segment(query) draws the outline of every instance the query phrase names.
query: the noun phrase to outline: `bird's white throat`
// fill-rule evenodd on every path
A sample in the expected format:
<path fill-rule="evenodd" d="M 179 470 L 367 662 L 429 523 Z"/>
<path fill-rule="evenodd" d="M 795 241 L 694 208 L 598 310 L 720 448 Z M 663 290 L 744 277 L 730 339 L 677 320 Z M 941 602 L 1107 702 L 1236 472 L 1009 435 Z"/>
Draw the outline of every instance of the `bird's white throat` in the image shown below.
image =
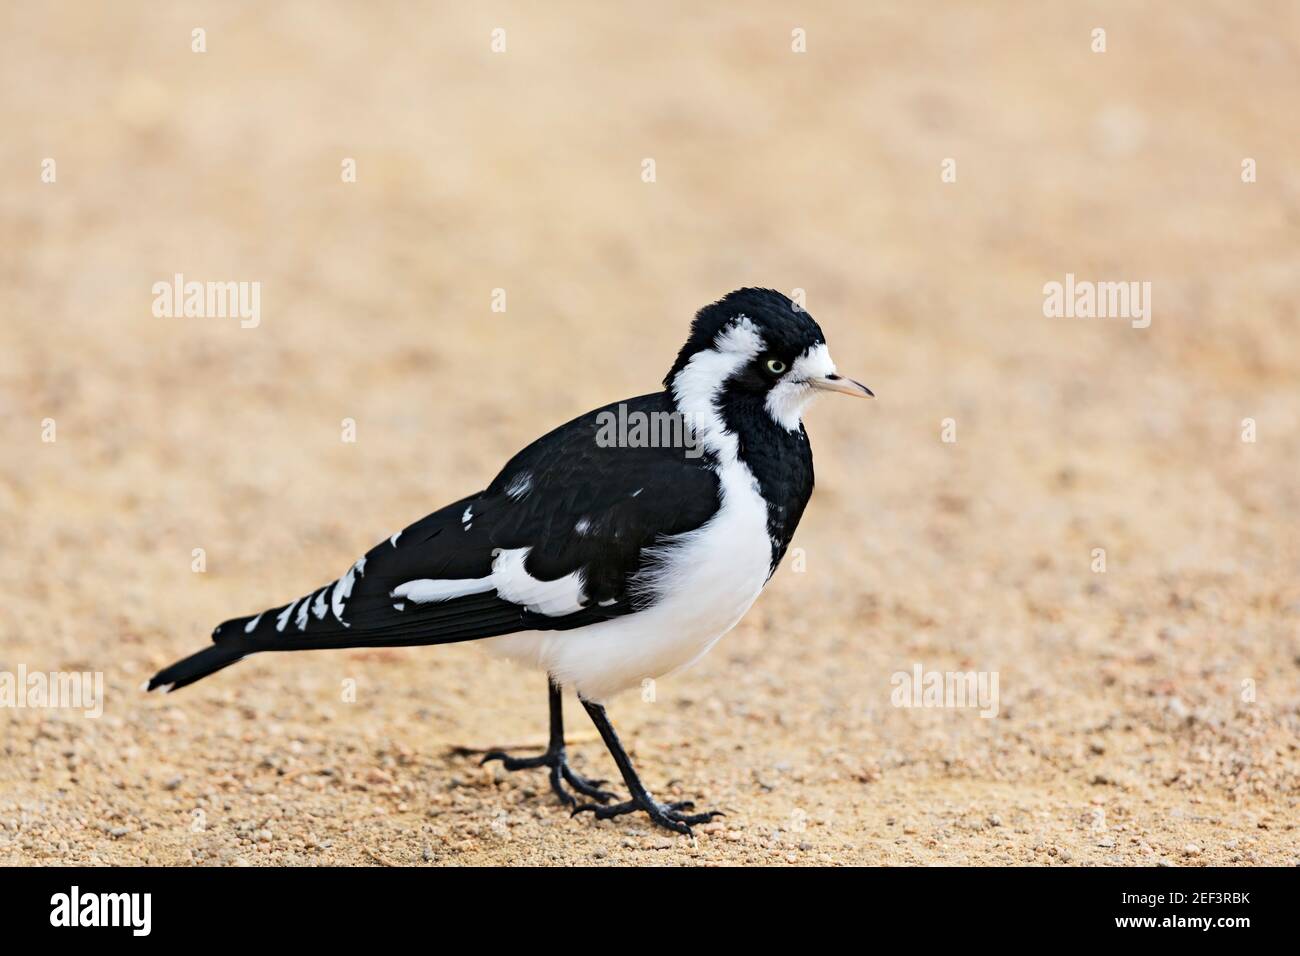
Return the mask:
<path fill-rule="evenodd" d="M 820 393 L 809 384 L 811 380 L 836 375 L 836 367 L 824 342 L 808 348 L 793 364 L 788 374 L 770 390 L 765 404 L 768 412 L 779 425 L 788 431 L 797 431 L 800 427 L 803 412 L 810 403 Z"/>

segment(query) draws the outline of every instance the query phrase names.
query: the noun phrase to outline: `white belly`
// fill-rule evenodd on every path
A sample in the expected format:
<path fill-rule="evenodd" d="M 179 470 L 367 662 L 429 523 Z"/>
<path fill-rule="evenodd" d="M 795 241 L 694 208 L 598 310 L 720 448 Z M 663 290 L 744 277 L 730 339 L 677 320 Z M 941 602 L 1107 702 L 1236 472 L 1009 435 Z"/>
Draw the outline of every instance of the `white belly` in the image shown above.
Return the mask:
<path fill-rule="evenodd" d="M 692 664 L 740 620 L 760 593 L 769 575 L 771 552 L 766 506 L 747 467 L 734 461 L 720 468 L 722 507 L 705 526 L 671 540 L 657 555 L 641 585 L 659 597 L 647 610 L 570 631 L 528 632 L 502 636 L 482 642 L 492 651 L 540 668 L 593 702 Z"/>

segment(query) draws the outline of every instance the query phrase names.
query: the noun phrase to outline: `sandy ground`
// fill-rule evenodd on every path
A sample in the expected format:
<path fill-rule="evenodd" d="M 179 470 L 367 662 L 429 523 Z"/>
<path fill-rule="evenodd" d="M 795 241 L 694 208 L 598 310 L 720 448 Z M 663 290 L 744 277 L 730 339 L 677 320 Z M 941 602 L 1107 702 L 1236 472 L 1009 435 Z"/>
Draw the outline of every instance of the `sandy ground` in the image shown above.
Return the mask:
<path fill-rule="evenodd" d="M 0 591 L 0 672 L 102 672 L 104 713 L 0 707 L 0 864 L 1295 864 L 1300 790 L 1300 461 L 1298 7 L 1284 4 L 751 4 L 734 11 L 651 5 L 5 4 L 0 12 L 0 242 Z M 750 615 L 695 668 L 614 700 L 610 712 L 652 789 L 728 812 L 691 841 L 653 832 L 644 817 L 597 823 L 554 806 L 541 775 L 486 769 L 453 748 L 540 743 L 546 727 L 544 680 L 467 646 L 260 656 L 169 698 L 137 690 L 153 670 L 202 646 L 215 622 L 285 601 L 331 579 L 392 530 L 486 483 L 505 458 L 546 429 L 600 403 L 655 388 L 698 305 L 748 284 L 804 290 L 842 368 L 874 387 L 876 405 L 827 399 L 808 416 L 820 480 L 792 553 Z M 1152 282 L 1152 323 L 1043 317 L 1043 286 L 1069 272 L 1083 279 Z M 190 279 L 261 282 L 261 320 L 154 317 L 152 286 L 180 272 Z M 892 706 L 892 675 L 915 668 L 997 673 L 999 713 Z M 574 700 L 568 704 L 576 766 L 599 777 L 615 771 Z M 807 53 L 791 52 L 792 29 L 806 29 Z M 1096 26 L 1107 29 L 1107 52 L 1089 50 Z M 1258 182 L 1242 183 L 1242 159 L 1255 159 Z M 206 29 L 206 53 L 191 52 L 193 28 Z"/>

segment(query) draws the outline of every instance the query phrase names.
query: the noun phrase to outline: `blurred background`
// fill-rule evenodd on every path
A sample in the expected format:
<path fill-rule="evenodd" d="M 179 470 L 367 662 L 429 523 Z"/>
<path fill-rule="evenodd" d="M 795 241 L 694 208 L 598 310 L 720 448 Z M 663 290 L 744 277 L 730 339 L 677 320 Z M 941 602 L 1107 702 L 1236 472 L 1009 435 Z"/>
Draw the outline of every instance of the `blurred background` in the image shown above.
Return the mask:
<path fill-rule="evenodd" d="M 749 4 L 133 3 L 51 2 L 0 9 L 0 304 L 0 671 L 103 671 L 104 716 L 0 707 L 0 862 L 225 863 L 1294 863 L 1300 728 L 1300 349 L 1296 348 L 1300 237 L 1300 10 L 1294 3 Z M 657 388 L 697 307 L 746 284 L 804 291 L 842 369 L 875 389 L 876 404 L 825 401 L 807 415 L 819 485 L 787 560 L 751 614 L 694 669 L 612 702 L 611 713 L 653 790 L 728 810 L 692 847 L 632 817 L 597 825 L 552 806 L 543 778 L 484 769 L 454 749 L 543 742 L 544 682 L 471 646 L 256 657 L 170 698 L 137 690 L 154 669 L 202 646 L 216 622 L 283 602 L 335 577 L 372 544 L 432 509 L 484 486 L 509 456 L 542 432 L 596 405 Z M 999 673 L 1000 715 L 891 707 L 891 675 L 914 667 Z M 1151 283 L 1152 323 L 1043 317 L 1043 286 L 1066 277 Z M 155 317 L 153 284 L 186 280 L 260 282 L 261 319 Z M 615 771 L 572 700 L 569 718 L 580 768 L 606 778 Z"/>

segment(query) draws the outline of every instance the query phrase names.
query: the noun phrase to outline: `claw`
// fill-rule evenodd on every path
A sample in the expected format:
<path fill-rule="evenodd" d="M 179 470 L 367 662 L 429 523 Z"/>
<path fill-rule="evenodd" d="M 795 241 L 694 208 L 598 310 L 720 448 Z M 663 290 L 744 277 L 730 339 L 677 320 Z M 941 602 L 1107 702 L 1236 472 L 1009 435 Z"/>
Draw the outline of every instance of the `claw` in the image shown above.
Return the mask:
<path fill-rule="evenodd" d="M 603 806 L 593 803 L 579 804 L 572 809 L 571 817 L 583 812 L 591 812 L 598 819 L 602 820 L 643 810 L 658 825 L 683 835 L 694 836 L 690 826 L 710 822 L 714 817 L 724 815 L 722 811 L 713 810 L 695 814 L 684 814 L 679 811 L 692 809 L 695 804 L 690 800 L 661 804 L 648 799 L 645 803 L 634 799 L 610 806 Z"/>
<path fill-rule="evenodd" d="M 549 777 L 550 784 L 553 791 L 562 804 L 570 806 L 576 805 L 577 799 L 563 788 L 561 773 L 561 769 L 564 765 L 557 761 L 550 766 Z"/>
<path fill-rule="evenodd" d="M 570 769 L 567 762 L 559 764 L 564 778 L 573 788 L 586 796 L 590 797 L 601 803 L 606 803 L 616 797 L 614 793 L 600 789 L 600 785 L 605 783 L 605 780 L 588 780 Z"/>
<path fill-rule="evenodd" d="M 480 761 L 480 767 L 492 761 L 501 761 L 505 770 L 510 771 L 547 767 L 550 786 L 561 804 L 572 807 L 577 804 L 578 800 L 563 787 L 565 781 L 582 794 L 601 803 L 614 799 L 615 794 L 601 789 L 597 785 L 605 781 L 590 781 L 578 774 L 569 767 L 564 749 L 555 749 L 533 757 L 513 757 L 501 750 L 489 751 Z"/>

